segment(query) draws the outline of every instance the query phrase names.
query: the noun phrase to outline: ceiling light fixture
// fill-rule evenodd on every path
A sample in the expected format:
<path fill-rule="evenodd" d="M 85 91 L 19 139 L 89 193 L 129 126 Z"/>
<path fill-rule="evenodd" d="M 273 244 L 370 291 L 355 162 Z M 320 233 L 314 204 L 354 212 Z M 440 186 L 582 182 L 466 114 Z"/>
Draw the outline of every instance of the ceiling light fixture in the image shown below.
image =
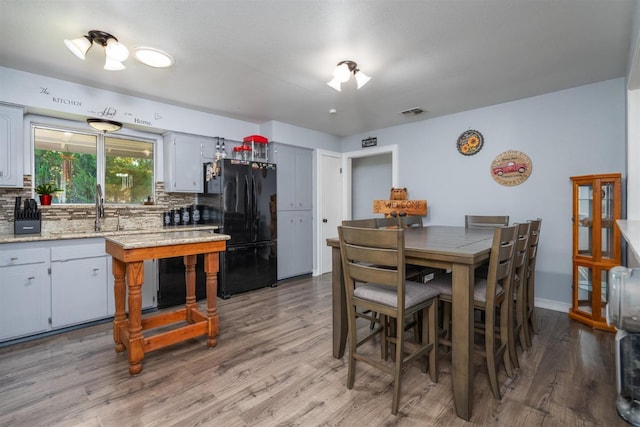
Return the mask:
<path fill-rule="evenodd" d="M 167 53 L 161 50 L 155 48 L 149 47 L 137 47 L 134 52 L 134 55 L 136 59 L 146 65 L 157 68 L 166 68 L 172 66 L 174 63 L 174 59 Z"/>
<path fill-rule="evenodd" d="M 327 85 L 340 92 L 341 90 L 341 84 L 347 82 L 352 74 L 354 75 L 357 85 L 357 89 L 359 89 L 365 85 L 371 78 L 357 68 L 357 62 L 346 60 L 338 63 L 334 71 L 332 80 L 327 83 Z"/>
<path fill-rule="evenodd" d="M 122 123 L 116 121 L 104 119 L 96 118 L 88 118 L 86 120 L 89 126 L 97 130 L 104 132 L 105 134 L 108 132 L 114 132 L 120 130 L 122 127 Z"/>
<path fill-rule="evenodd" d="M 123 70 L 126 68 L 123 63 L 129 57 L 129 51 L 126 46 L 118 42 L 117 38 L 110 34 L 102 31 L 94 30 L 90 30 L 86 36 L 71 40 L 64 40 L 66 46 L 79 58 L 84 60 L 87 52 L 91 47 L 95 43 L 102 45 L 105 49 L 105 55 L 106 57 L 104 70 Z M 150 47 L 139 47 L 135 49 L 135 55 L 136 59 L 146 65 L 156 68 L 164 68 L 171 67 L 174 63 L 174 59 L 167 53 L 161 50 Z"/>
<path fill-rule="evenodd" d="M 95 43 L 99 44 L 105 48 L 106 59 L 104 69 L 109 70 L 122 70 L 127 68 L 121 63 L 129 57 L 129 52 L 126 46 L 118 42 L 117 38 L 110 34 L 102 31 L 95 30 L 91 30 L 83 37 L 71 40 L 64 40 L 66 46 L 79 58 L 84 60 L 87 52 L 91 47 Z"/>

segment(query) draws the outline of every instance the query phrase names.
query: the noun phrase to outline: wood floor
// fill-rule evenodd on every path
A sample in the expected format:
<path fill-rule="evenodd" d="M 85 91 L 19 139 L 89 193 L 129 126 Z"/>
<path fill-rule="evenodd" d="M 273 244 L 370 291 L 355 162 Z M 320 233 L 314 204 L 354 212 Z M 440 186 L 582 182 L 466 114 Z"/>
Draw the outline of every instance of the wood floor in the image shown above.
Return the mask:
<path fill-rule="evenodd" d="M 0 426 L 209 426 L 453 426 L 470 424 L 456 417 L 452 401 L 450 365 L 447 353 L 440 354 L 440 381 L 434 385 L 415 360 L 404 374 L 398 416 L 391 416 L 391 378 L 363 364 L 358 365 L 355 386 L 351 391 L 346 388 L 346 360 L 335 360 L 331 354 L 331 296 L 330 273 L 316 278 L 306 277 L 261 290 L 218 301 L 221 331 L 217 348 L 207 348 L 205 338 L 193 339 L 146 355 L 143 372 L 135 377 L 129 376 L 126 355 L 114 353 L 111 322 L 11 346 L 0 348 Z M 487 426 L 605 426 L 627 425 L 617 417 L 614 404 L 615 396 L 614 334 L 596 331 L 568 319 L 567 314 L 544 310 L 537 310 L 540 332 L 534 339 L 534 348 L 520 356 L 521 369 L 513 379 L 507 380 L 502 368 L 503 400 L 495 402 L 490 391 L 483 359 L 476 359 L 475 396 L 472 424 Z"/>

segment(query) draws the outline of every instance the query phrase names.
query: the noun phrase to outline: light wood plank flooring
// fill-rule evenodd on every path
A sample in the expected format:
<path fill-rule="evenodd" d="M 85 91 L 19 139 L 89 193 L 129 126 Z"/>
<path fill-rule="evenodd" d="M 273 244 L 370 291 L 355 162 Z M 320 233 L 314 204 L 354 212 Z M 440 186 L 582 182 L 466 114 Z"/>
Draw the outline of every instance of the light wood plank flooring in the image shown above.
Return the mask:
<path fill-rule="evenodd" d="M 458 426 L 470 424 L 456 417 L 452 400 L 449 356 L 442 352 L 440 381 L 435 385 L 421 370 L 417 360 L 408 366 L 403 379 L 399 414 L 391 416 L 391 377 L 362 364 L 358 365 L 354 390 L 346 389 L 346 360 L 335 360 L 331 354 L 331 295 L 330 274 L 315 278 L 307 277 L 282 283 L 276 288 L 268 288 L 218 301 L 221 331 L 217 348 L 207 348 L 205 337 L 193 339 L 146 355 L 143 372 L 134 378 L 129 375 L 126 355 L 114 353 L 111 322 L 11 346 L 0 348 L 0 426 L 191 426 L 195 425 L 230 426 Z M 502 368 L 500 377 L 504 398 L 495 402 L 490 391 L 483 358 L 474 359 L 476 368 L 473 425 L 504 426 L 605 426 L 627 425 L 617 417 L 614 404 L 615 396 L 614 334 L 596 331 L 568 319 L 567 314 L 544 310 L 537 310 L 540 332 L 534 339 L 534 348 L 520 356 L 521 369 L 513 379 L 507 379 Z"/>

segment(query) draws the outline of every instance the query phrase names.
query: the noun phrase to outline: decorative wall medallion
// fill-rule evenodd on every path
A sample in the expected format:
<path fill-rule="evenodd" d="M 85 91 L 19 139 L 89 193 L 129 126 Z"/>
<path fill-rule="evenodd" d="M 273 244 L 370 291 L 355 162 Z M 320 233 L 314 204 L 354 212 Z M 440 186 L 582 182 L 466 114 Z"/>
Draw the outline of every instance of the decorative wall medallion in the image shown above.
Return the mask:
<path fill-rule="evenodd" d="M 506 186 L 516 186 L 526 181 L 532 172 L 532 163 L 528 156 L 520 151 L 510 150 L 502 153 L 495 157 L 491 164 L 490 173 L 494 180 L 500 184 Z"/>
<path fill-rule="evenodd" d="M 457 141 L 457 148 L 460 153 L 464 155 L 469 156 L 473 155 L 480 151 L 484 143 L 484 139 L 482 135 L 479 131 L 473 130 L 467 130 L 460 135 Z"/>

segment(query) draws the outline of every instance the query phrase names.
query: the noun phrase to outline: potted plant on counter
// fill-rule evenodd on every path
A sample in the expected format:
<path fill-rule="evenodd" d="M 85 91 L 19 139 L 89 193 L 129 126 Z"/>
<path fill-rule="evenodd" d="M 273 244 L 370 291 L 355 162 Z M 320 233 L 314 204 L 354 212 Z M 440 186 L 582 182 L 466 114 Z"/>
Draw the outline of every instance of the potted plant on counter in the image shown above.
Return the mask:
<path fill-rule="evenodd" d="M 51 205 L 51 203 L 53 196 L 56 192 L 63 191 L 59 189 L 54 181 L 47 183 L 43 183 L 35 187 L 35 191 L 39 196 L 41 205 Z"/>

